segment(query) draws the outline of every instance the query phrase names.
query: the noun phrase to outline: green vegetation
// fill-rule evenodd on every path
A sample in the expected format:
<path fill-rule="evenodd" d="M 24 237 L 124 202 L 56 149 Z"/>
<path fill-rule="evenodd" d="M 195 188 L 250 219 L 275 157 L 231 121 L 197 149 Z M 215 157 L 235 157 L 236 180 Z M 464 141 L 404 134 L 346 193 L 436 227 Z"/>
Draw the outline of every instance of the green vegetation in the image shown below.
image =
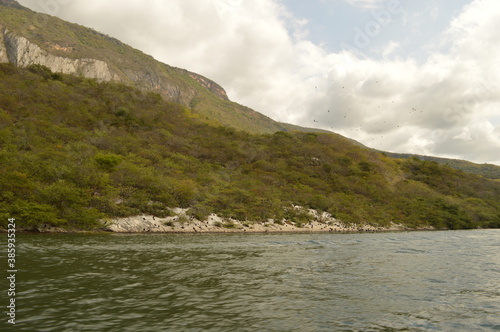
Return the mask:
<path fill-rule="evenodd" d="M 0 226 L 6 227 L 7 218 L 16 217 L 19 227 L 36 227 L 47 224 L 69 228 L 88 229 L 99 227 L 101 218 L 130 216 L 145 213 L 160 216 L 170 215 L 170 207 L 190 208 L 189 214 L 201 219 L 214 212 L 223 217 L 249 221 L 267 221 L 270 217 L 279 220 L 285 217 L 298 223 L 308 222 L 305 209 L 310 208 L 331 213 L 335 217 L 347 223 L 367 222 L 376 225 L 387 225 L 392 222 L 410 226 L 431 225 L 440 228 L 500 227 L 500 183 L 418 159 L 396 160 L 359 146 L 336 134 L 292 132 L 256 135 L 226 127 L 209 125 L 192 116 L 191 111 L 178 104 L 165 102 L 156 94 L 113 83 L 103 83 L 66 75 L 54 75 L 41 66 L 19 69 L 3 63 L 0 68 Z"/>
<path fill-rule="evenodd" d="M 159 93 L 169 100 L 190 108 L 189 116 L 213 125 L 223 125 L 254 133 L 272 133 L 280 131 L 325 132 L 319 129 L 301 127 L 284 123 L 279 123 L 246 107 L 222 98 L 199 83 L 194 77 L 199 76 L 186 70 L 172 67 L 157 61 L 152 57 L 123 43 L 116 39 L 83 26 L 66 22 L 56 17 L 34 12 L 21 6 L 13 0 L 2 0 L 0 4 L 0 24 L 16 35 L 24 37 L 44 50 L 54 55 L 74 59 L 89 58 L 101 60 L 107 63 L 111 71 L 121 82 L 139 89 Z M 493 165 L 479 165 L 464 161 L 422 156 L 415 156 L 420 159 L 436 161 L 454 168 L 493 179 L 500 180 L 500 167 Z M 39 67 L 31 69 L 47 79 L 58 80 L 61 75 Z M 409 158 L 414 155 L 386 153 L 392 158 Z M 116 111 L 126 120 L 128 110 L 122 109 Z M 361 145 L 354 141 L 352 143 Z"/>
<path fill-rule="evenodd" d="M 428 156 L 414 155 L 410 154 L 390 153 L 385 153 L 389 156 L 395 158 L 407 159 L 410 158 L 417 158 L 424 161 L 432 161 L 436 162 L 440 164 L 447 165 L 455 169 L 460 170 L 465 172 L 482 176 L 489 179 L 500 180 L 500 166 L 489 164 L 478 164 L 462 160 L 443 158 Z"/>

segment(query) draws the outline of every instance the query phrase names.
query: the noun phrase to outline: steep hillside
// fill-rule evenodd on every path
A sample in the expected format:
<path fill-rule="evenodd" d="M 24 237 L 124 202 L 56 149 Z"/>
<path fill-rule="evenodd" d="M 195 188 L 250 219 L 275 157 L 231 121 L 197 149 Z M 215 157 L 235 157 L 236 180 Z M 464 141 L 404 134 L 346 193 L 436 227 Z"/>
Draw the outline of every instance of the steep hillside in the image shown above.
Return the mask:
<path fill-rule="evenodd" d="M 422 225 L 444 228 L 500 227 L 500 183 L 418 159 L 396 160 L 357 145 L 339 135 L 322 133 L 284 132 L 257 135 L 223 126 L 214 126 L 202 121 L 182 105 L 164 101 L 160 95 L 119 84 L 55 73 L 42 66 L 34 65 L 22 70 L 10 64 L 0 64 L 0 226 L 4 226 L 8 218 L 16 218 L 19 227 L 36 227 L 45 224 L 84 229 L 99 227 L 101 218 L 130 216 L 145 213 L 165 217 L 173 207 L 190 208 L 189 215 L 201 219 L 212 213 L 251 222 L 272 218 L 279 222 L 284 219 L 299 226 L 308 220 L 307 208 L 326 211 L 343 222 L 382 225 L 401 222 L 411 228 Z"/>
<path fill-rule="evenodd" d="M 158 93 L 168 100 L 189 107 L 205 121 L 230 126 L 235 128 L 257 133 L 270 133 L 287 129 L 288 125 L 279 123 L 251 109 L 230 101 L 224 89 L 214 82 L 198 74 L 164 64 L 116 39 L 79 25 L 66 22 L 58 18 L 34 12 L 19 5 L 14 0 L 0 0 L 0 62 L 9 62 L 22 68 L 33 64 L 45 65 L 55 72 L 80 75 L 104 81 L 117 81 L 140 89 Z"/>
<path fill-rule="evenodd" d="M 328 132 L 320 129 L 308 128 L 277 122 L 249 108 L 230 101 L 224 89 L 216 83 L 198 74 L 164 64 L 116 39 L 82 26 L 69 23 L 54 17 L 34 12 L 20 5 L 15 0 L 0 0 L 0 63 L 11 63 L 22 68 L 35 64 L 47 66 L 54 72 L 78 75 L 103 81 L 117 81 L 144 90 L 159 93 L 167 100 L 179 103 L 194 110 L 192 116 L 198 117 L 207 123 L 224 125 L 254 133 L 272 133 L 279 131 Z M 498 169 L 489 165 L 474 165 L 454 161 L 448 163 L 451 167 L 492 178 L 498 178 Z"/>
<path fill-rule="evenodd" d="M 396 153 L 392 153 L 386 152 L 387 155 L 394 158 L 400 158 L 404 159 L 413 158 L 417 158 L 421 160 L 433 161 L 443 165 L 447 165 L 455 169 L 474 174 L 479 175 L 491 179 L 496 180 L 500 180 L 500 166 L 489 164 L 478 164 L 467 161 L 454 159 L 436 157 L 410 154 Z"/>

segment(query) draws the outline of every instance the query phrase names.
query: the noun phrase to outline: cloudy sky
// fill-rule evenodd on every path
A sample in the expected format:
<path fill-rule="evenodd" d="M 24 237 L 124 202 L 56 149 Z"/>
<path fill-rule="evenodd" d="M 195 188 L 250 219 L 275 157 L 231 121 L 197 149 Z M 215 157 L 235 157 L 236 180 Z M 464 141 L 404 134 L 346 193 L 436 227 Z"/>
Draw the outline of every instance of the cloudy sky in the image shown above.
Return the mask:
<path fill-rule="evenodd" d="M 18 0 L 24 6 L 88 26 L 117 38 L 168 64 L 200 73 L 221 84 L 233 101 L 246 105 L 279 121 L 332 130 L 376 149 L 464 159 L 480 163 L 494 163 L 500 166 L 500 1 L 492 0 L 177 0 Z"/>

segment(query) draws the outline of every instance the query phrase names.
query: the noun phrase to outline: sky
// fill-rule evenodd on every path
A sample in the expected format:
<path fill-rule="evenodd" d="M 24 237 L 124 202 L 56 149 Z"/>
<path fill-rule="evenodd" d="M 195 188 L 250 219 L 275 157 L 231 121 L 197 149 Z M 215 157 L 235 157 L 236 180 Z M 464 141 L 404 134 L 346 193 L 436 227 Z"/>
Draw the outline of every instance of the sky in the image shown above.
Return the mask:
<path fill-rule="evenodd" d="M 223 86 L 231 100 L 250 107 L 278 121 L 330 130 L 356 140 L 369 147 L 385 151 L 438 156 L 500 165 L 500 1 L 492 0 L 162 0 L 18 0 L 27 7 L 87 26 L 116 38 L 155 57 L 159 61 L 202 74 Z"/>

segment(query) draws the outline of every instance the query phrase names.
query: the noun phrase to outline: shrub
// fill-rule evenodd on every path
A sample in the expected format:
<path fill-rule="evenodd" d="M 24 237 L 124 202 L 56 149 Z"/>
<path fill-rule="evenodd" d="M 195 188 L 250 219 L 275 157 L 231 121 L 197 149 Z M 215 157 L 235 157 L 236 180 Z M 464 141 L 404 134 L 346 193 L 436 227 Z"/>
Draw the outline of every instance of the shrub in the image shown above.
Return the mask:
<path fill-rule="evenodd" d="M 67 223 L 64 219 L 60 218 L 58 210 L 53 206 L 46 204 L 41 204 L 33 202 L 28 202 L 19 200 L 7 205 L 0 203 L 0 215 L 3 215 L 9 218 L 15 218 L 18 223 L 21 227 L 37 227 L 44 224 L 48 224 L 54 226 L 61 226 Z M 5 224 L 1 226 L 6 227 L 6 223 L 7 218 L 3 218 L 2 220 Z"/>
<path fill-rule="evenodd" d="M 222 227 L 229 229 L 233 229 L 237 228 L 236 224 L 233 222 L 227 221 L 229 222 L 226 222 L 222 223 Z"/>
<path fill-rule="evenodd" d="M 175 223 L 171 220 L 167 220 L 169 221 L 166 221 L 163 223 L 165 226 L 174 227 Z"/>
<path fill-rule="evenodd" d="M 189 217 L 184 214 L 180 214 L 182 215 L 179 215 L 177 221 L 182 224 L 188 223 L 189 221 Z"/>
<path fill-rule="evenodd" d="M 206 220 L 211 213 L 212 213 L 211 209 L 210 209 L 204 205 L 198 204 L 188 210 L 188 214 L 201 221 Z"/>
<path fill-rule="evenodd" d="M 95 163 L 96 162 L 101 169 L 107 172 L 111 172 L 115 170 L 116 168 L 121 162 L 123 158 L 120 156 L 115 154 L 109 153 L 99 153 L 94 156 Z"/>

